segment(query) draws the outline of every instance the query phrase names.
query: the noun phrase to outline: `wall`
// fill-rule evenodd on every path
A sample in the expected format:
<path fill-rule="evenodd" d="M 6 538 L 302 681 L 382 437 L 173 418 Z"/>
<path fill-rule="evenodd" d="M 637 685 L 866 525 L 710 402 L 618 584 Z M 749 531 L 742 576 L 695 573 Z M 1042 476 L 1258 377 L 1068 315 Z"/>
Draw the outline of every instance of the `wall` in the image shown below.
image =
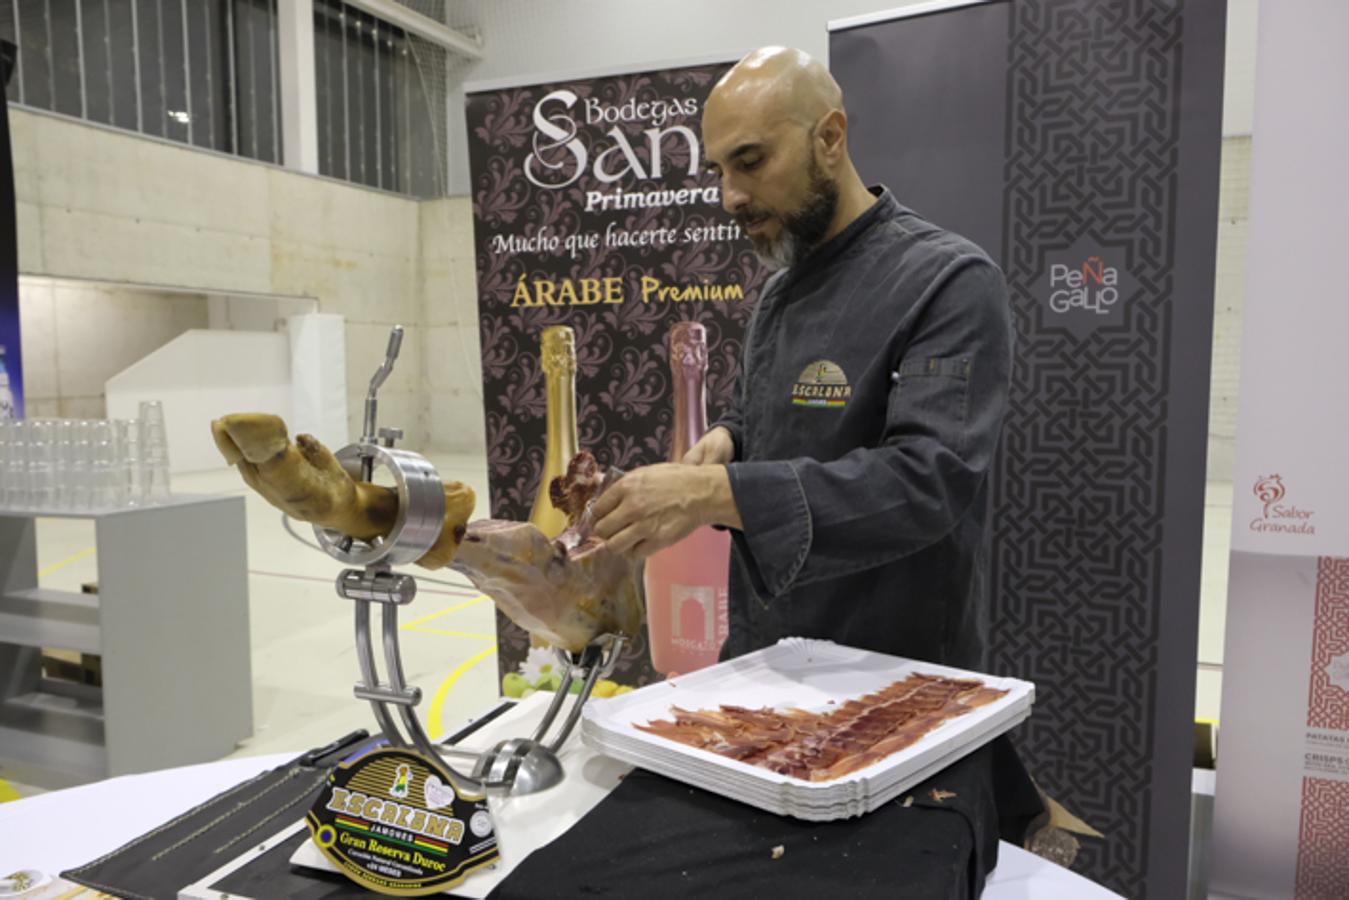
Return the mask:
<path fill-rule="evenodd" d="M 209 315 L 209 328 L 219 330 L 254 331 L 277 331 L 285 328 L 286 320 L 289 316 L 317 312 L 317 303 L 314 299 L 261 296 L 244 296 L 215 293 L 204 295 Z"/>
<path fill-rule="evenodd" d="M 470 199 L 461 197 L 422 202 L 420 209 L 421 283 L 425 401 L 424 417 L 431 447 L 481 454 L 486 450 L 473 237 L 472 209 Z"/>
<path fill-rule="evenodd" d="M 1207 479 L 1211 482 L 1232 482 L 1235 461 L 1238 383 L 1246 273 L 1246 260 L 1251 144 L 1251 137 L 1228 137 L 1223 143 L 1219 208 L 1214 330 L 1213 334 Z"/>
<path fill-rule="evenodd" d="M 677 3 L 633 2 L 629 0 L 463 0 L 449 6 L 452 25 L 481 32 L 486 43 L 485 60 L 455 67 L 450 98 L 450 188 L 453 195 L 470 193 L 462 108 L 464 83 L 504 80 L 541 80 L 561 75 L 651 66 L 668 61 L 699 59 L 735 59 L 753 48 L 768 45 L 793 45 L 827 61 L 827 22 L 916 4 L 914 0 L 687 0 Z M 1229 30 L 1223 131 L 1227 135 L 1251 133 L 1256 0 L 1228 0 Z"/>
<path fill-rule="evenodd" d="M 400 322 L 409 328 L 399 366 L 381 393 L 384 423 L 401 425 L 414 445 L 424 445 L 426 436 L 420 288 L 419 203 L 408 199 L 260 164 L 121 133 L 55 116 L 10 108 L 15 175 L 21 273 L 178 288 L 188 292 L 254 293 L 316 298 L 320 311 L 343 314 L 347 321 L 349 416 L 356 433 L 366 384 L 382 357 L 389 326 Z"/>
<path fill-rule="evenodd" d="M 315 301 L 265 297 L 246 297 L 125 287 L 99 282 L 80 282 L 25 275 L 20 279 L 19 298 L 27 411 L 34 417 L 104 418 L 106 381 L 189 329 L 275 331 L 286 315 L 312 310 Z"/>
<path fill-rule="evenodd" d="M 27 279 L 21 281 L 19 297 L 26 409 L 31 417 L 105 418 L 104 387 L 106 380 L 188 329 L 208 327 L 208 308 L 203 295 L 166 293 L 63 282 Z"/>

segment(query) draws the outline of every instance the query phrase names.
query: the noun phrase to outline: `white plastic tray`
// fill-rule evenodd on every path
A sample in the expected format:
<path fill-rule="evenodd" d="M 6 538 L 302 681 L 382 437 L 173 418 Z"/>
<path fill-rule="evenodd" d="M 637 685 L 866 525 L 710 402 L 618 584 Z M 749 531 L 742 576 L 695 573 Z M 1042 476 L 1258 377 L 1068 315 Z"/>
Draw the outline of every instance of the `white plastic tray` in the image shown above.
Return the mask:
<path fill-rule="evenodd" d="M 1017 679 L 998 677 L 841 646 L 827 641 L 789 638 L 761 651 L 584 707 L 581 734 L 587 745 L 608 756 L 741 801 L 774 813 L 812 820 L 829 820 L 868 813 L 1027 718 L 1034 700 L 1034 685 Z M 783 775 L 641 731 L 633 724 L 672 718 L 671 706 L 697 711 L 732 704 L 750 707 L 796 708 L 826 713 L 832 706 L 882 688 L 915 672 L 958 678 L 976 678 L 989 687 L 1008 691 L 1002 698 L 945 723 L 909 747 L 863 769 L 831 781 L 814 782 Z"/>

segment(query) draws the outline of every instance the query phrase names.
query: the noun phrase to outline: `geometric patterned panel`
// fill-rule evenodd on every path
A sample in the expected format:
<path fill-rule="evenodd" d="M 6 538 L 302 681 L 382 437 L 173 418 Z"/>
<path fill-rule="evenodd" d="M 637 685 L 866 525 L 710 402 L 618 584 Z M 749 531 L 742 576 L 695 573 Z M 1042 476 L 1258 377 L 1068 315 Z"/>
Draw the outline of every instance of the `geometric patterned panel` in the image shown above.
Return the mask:
<path fill-rule="evenodd" d="M 1301 819 L 1295 893 L 1295 900 L 1338 900 L 1349 896 L 1349 783 L 1315 778 L 1303 778 Z"/>
<path fill-rule="evenodd" d="M 1338 730 L 1349 732 L 1349 559 L 1319 557 L 1308 711 L 1308 727 Z"/>
<path fill-rule="evenodd" d="M 1019 0 L 1011 5 L 1003 258 L 1019 335 L 1009 408 L 996 469 L 990 648 L 992 671 L 1022 676 L 1037 685 L 1036 712 L 1018 734 L 1018 745 L 1043 788 L 1108 837 L 1084 843 L 1075 868 L 1128 897 L 1144 897 L 1165 889 L 1147 885 L 1149 841 L 1170 827 L 1179 846 L 1187 839 L 1181 824 L 1154 820 L 1152 749 L 1159 686 L 1156 680 L 1164 533 L 1170 358 L 1178 163 L 1182 4 L 1160 0 Z"/>

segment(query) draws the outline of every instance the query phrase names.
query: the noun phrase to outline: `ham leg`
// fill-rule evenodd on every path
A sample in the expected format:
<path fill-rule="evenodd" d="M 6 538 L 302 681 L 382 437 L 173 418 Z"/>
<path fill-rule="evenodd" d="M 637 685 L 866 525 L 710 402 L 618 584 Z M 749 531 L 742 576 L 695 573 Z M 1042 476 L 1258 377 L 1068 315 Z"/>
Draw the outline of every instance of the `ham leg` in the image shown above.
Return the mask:
<path fill-rule="evenodd" d="M 643 621 L 643 606 L 638 584 L 636 563 L 611 551 L 591 535 L 590 502 L 618 477 L 616 470 L 601 473 L 592 455 L 583 451 L 573 459 L 566 474 L 549 485 L 553 504 L 568 515 L 569 527 L 552 542 L 532 523 L 485 519 L 469 523 L 451 567 L 465 575 L 516 624 L 553 644 L 576 653 L 601 634 L 636 635 Z"/>
<path fill-rule="evenodd" d="M 472 490 L 454 481 L 445 485 L 446 513 L 441 537 L 417 564 L 434 569 L 448 564 L 466 575 L 516 623 L 558 646 L 578 652 L 591 640 L 606 633 L 635 635 L 642 625 L 643 611 L 634 564 L 612 552 L 591 536 L 590 502 L 620 474 L 615 469 L 602 473 L 592 455 L 582 452 L 573 459 L 566 474 L 549 485 L 551 502 L 568 515 L 569 528 L 551 542 L 532 524 L 493 520 L 467 523 L 475 502 Z M 355 481 L 320 442 L 305 434 L 291 442 L 282 419 L 266 414 L 235 414 L 212 422 L 213 437 L 226 461 L 238 467 L 245 481 L 267 500 L 293 518 L 326 526 L 362 540 L 389 534 L 397 515 L 397 494 L 388 488 Z"/>

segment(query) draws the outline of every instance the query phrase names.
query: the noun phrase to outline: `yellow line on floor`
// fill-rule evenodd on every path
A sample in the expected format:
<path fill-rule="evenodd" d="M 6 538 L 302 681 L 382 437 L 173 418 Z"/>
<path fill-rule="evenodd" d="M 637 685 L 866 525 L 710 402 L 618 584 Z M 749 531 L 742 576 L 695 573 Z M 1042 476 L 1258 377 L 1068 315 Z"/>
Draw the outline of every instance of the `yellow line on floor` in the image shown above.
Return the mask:
<path fill-rule="evenodd" d="M 490 646 L 464 661 L 450 673 L 437 689 L 428 710 L 427 719 L 430 737 L 434 740 L 438 740 L 444 732 L 442 720 L 444 703 L 448 694 L 460 678 L 480 662 L 495 654 L 498 648 Z"/>
<path fill-rule="evenodd" d="M 442 616 L 450 614 L 475 605 L 489 599 L 486 595 L 479 595 L 478 597 L 403 624 L 401 628 L 405 630 L 414 628 L 414 627 Z"/>
<path fill-rule="evenodd" d="M 88 557 L 95 553 L 96 548 L 91 546 L 72 555 L 52 565 L 40 570 L 38 573 L 39 578 L 45 577 L 65 567 Z"/>
<path fill-rule="evenodd" d="M 453 637 L 482 640 L 496 642 L 496 636 L 492 634 L 473 632 L 467 632 L 423 627 L 409 628 L 405 627 L 404 630 L 420 633 L 434 634 Z"/>

